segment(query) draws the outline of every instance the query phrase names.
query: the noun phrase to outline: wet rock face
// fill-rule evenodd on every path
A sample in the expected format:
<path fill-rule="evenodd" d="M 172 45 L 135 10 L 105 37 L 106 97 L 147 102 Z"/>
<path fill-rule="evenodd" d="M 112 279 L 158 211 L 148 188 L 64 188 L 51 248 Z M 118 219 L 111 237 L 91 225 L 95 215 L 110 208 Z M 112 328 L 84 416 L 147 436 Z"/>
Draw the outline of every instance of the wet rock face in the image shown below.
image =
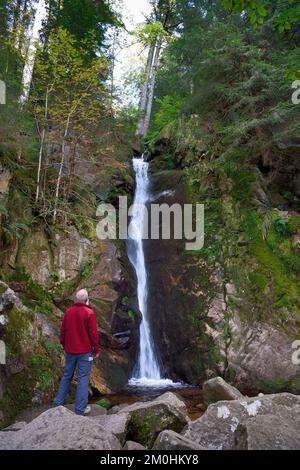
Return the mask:
<path fill-rule="evenodd" d="M 147 265 L 149 290 L 148 301 L 149 317 L 154 338 L 154 342 L 157 346 L 163 370 L 175 380 L 179 379 L 191 383 L 199 383 L 204 377 L 204 369 L 210 365 L 210 344 L 205 335 L 205 322 L 209 290 L 209 272 L 204 265 L 201 274 L 202 261 L 185 250 L 185 240 L 174 240 L 171 229 L 171 240 L 148 240 L 144 241 L 146 263 Z M 176 203 L 182 205 L 188 201 L 183 175 L 180 170 L 156 172 L 151 177 L 152 202 L 156 204 L 166 203 L 170 205 Z"/>
<path fill-rule="evenodd" d="M 195 176 L 190 169 L 191 159 L 195 164 L 197 157 L 194 148 L 187 146 L 183 149 L 167 133 L 158 138 L 157 146 L 148 157 L 152 171 L 153 203 L 187 203 L 189 198 L 198 199 L 205 205 L 205 247 L 199 254 L 187 253 L 179 240 L 150 240 L 145 242 L 145 250 L 149 271 L 149 310 L 154 338 L 165 372 L 174 379 L 180 379 L 190 383 L 203 383 L 207 378 L 222 376 L 244 393 L 289 391 L 297 394 L 300 389 L 300 366 L 293 363 L 293 343 L 299 336 L 298 314 L 299 308 L 299 271 L 297 258 L 300 232 L 297 220 L 299 216 L 299 202 L 294 198 L 290 205 L 284 200 L 283 193 L 291 190 L 296 196 L 295 181 L 299 181 L 299 169 L 293 164 L 287 169 L 286 159 L 282 159 L 272 182 L 261 169 L 252 164 L 235 168 L 232 175 L 227 174 L 224 168 L 202 155 L 203 163 L 194 166 Z M 275 223 L 284 224 L 288 232 L 281 239 Z M 248 187 L 239 186 L 244 174 L 253 182 Z M 166 171 L 169 164 L 178 169 Z M 178 151 L 183 151 L 179 162 Z"/>
<path fill-rule="evenodd" d="M 216 450 L 253 449 L 257 450 L 280 449 L 300 449 L 300 397 L 284 393 L 275 395 L 268 395 L 260 397 L 247 398 L 231 401 L 223 401 L 210 405 L 205 414 L 197 420 L 189 424 L 187 429 L 183 432 L 183 436 L 206 448 Z"/>

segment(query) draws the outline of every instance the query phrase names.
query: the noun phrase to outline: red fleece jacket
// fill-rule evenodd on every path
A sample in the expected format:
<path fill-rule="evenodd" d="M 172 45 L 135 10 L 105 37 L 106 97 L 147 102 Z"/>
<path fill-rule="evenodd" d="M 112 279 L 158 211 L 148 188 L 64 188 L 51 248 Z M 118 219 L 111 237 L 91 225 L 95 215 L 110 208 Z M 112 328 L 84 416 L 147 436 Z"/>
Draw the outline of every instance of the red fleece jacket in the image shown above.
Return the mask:
<path fill-rule="evenodd" d="M 60 341 L 64 348 L 65 352 L 73 354 L 82 354 L 90 352 L 97 354 L 99 351 L 99 340 L 97 320 L 92 308 L 85 304 L 80 303 L 76 303 L 67 310 L 62 321 L 61 330 Z"/>

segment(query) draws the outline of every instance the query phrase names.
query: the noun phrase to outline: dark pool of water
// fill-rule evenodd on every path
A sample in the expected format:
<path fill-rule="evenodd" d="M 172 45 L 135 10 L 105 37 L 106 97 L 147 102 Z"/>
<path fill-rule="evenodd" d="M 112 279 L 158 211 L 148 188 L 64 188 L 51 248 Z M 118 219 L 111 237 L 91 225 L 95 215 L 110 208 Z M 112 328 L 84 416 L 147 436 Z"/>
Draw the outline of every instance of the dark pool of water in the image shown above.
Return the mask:
<path fill-rule="evenodd" d="M 200 387 L 187 386 L 176 388 L 173 387 L 160 389 L 158 388 L 128 386 L 121 391 L 115 394 L 101 395 L 101 398 L 107 398 L 113 406 L 124 404 L 132 404 L 138 402 L 153 400 L 167 391 L 170 391 L 174 393 L 184 401 L 187 407 L 189 417 L 193 420 L 199 418 L 203 413 L 205 408 L 203 404 L 202 395 L 202 391 Z"/>

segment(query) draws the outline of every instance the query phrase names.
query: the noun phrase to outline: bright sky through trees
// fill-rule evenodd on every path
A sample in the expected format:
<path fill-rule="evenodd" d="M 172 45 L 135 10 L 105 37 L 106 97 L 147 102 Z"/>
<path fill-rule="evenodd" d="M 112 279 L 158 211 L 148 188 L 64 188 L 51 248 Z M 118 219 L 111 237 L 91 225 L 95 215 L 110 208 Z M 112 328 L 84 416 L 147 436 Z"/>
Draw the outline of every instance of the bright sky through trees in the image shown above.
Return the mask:
<path fill-rule="evenodd" d="M 114 74 L 114 79 L 116 84 L 120 89 L 122 94 L 122 85 L 124 77 L 129 71 L 138 66 L 139 63 L 145 58 L 144 54 L 141 54 L 141 46 L 137 44 L 134 44 L 129 47 L 124 47 L 117 57 Z M 148 0 L 123 0 L 124 10 L 122 9 L 123 18 L 122 18 L 128 31 L 134 30 L 137 25 L 145 21 L 145 15 L 149 14 L 151 10 Z M 130 37 L 127 33 L 123 33 L 125 41 L 129 44 L 135 41 Z M 126 100 L 125 95 L 124 98 Z"/>

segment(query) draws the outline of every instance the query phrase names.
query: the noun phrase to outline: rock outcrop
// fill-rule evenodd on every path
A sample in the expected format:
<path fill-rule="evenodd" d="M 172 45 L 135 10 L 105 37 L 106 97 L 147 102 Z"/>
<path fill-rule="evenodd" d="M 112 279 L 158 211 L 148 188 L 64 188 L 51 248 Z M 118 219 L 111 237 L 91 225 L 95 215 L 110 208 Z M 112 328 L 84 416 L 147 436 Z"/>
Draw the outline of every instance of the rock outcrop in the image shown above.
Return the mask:
<path fill-rule="evenodd" d="M 117 414 L 111 416 L 129 415 L 128 439 L 138 442 L 148 448 L 151 448 L 156 438 L 161 431 L 168 429 L 180 432 L 188 422 L 187 411 L 185 406 L 181 400 L 171 393 L 167 393 L 150 402 L 141 402 L 122 408 Z"/>
<path fill-rule="evenodd" d="M 0 450 L 68 450 L 120 450 L 121 446 L 117 438 L 94 419 L 78 416 L 72 412 L 63 407 L 58 407 L 45 412 L 24 427 L 19 431 L 8 431 L 0 433 Z"/>
<path fill-rule="evenodd" d="M 30 422 L 18 422 L 0 432 L 0 450 L 42 450 L 50 449 L 65 450 L 69 449 L 80 450 L 143 450 L 150 449 L 164 451 L 235 450 L 293 450 L 300 449 L 300 397 L 290 394 L 262 395 L 251 398 L 243 398 L 238 400 L 222 401 L 210 405 L 202 417 L 194 421 L 188 421 L 183 403 L 172 393 L 167 393 L 151 401 L 135 403 L 111 415 L 99 414 L 98 405 L 93 405 L 91 415 L 87 417 L 77 415 L 65 407 L 52 408 L 42 412 L 37 416 L 32 415 Z"/>
<path fill-rule="evenodd" d="M 141 451 L 146 450 L 146 448 L 140 444 L 136 442 L 132 441 L 127 441 L 124 446 L 123 448 L 124 450 L 133 451 Z"/>
<path fill-rule="evenodd" d="M 235 387 L 234 387 L 227 383 L 220 377 L 216 377 L 204 382 L 202 389 L 203 393 L 203 400 L 206 405 L 220 401 L 225 400 L 236 400 L 244 397 Z"/>
<path fill-rule="evenodd" d="M 300 396 L 284 393 L 251 398 L 247 398 L 231 401 L 223 401 L 210 405 L 202 417 L 193 422 L 189 423 L 188 427 L 183 433 L 184 437 L 204 447 L 215 450 L 250 449 L 262 450 L 277 449 L 300 449 Z"/>
<path fill-rule="evenodd" d="M 218 158 L 209 156 L 205 144 L 206 131 L 196 115 L 164 130 L 148 151 L 147 158 L 150 162 L 153 202 L 172 204 L 202 203 L 205 207 L 204 248 L 188 254 L 181 240 L 149 240 L 145 242 L 145 253 L 149 271 L 149 309 L 155 341 L 162 363 L 170 377 L 199 385 L 209 378 L 221 376 L 245 394 L 281 392 L 300 393 L 300 365 L 293 361 L 292 343 L 299 338 L 299 320 L 300 297 L 299 278 L 300 270 L 299 257 L 300 215 L 296 184 L 299 179 L 299 166 L 280 155 L 270 175 L 262 162 L 246 161 L 225 153 L 221 165 Z M 288 196 L 287 191 L 293 192 L 293 196 Z"/>
<path fill-rule="evenodd" d="M 24 304 L 17 293 L 0 280 L 0 339 L 5 346 L 6 353 L 4 362 L 0 366 L 0 407 L 2 415 L 0 419 L 0 427 L 10 423 L 12 418 L 24 408 L 32 404 L 38 405 L 49 401 L 57 385 L 59 374 L 62 370 L 62 349 L 58 342 L 59 330 L 55 319 L 50 319 L 47 315 L 33 311 Z M 19 394 L 19 387 L 23 392 Z"/>
<path fill-rule="evenodd" d="M 205 448 L 175 432 L 170 430 L 165 430 L 160 433 L 157 438 L 153 446 L 153 450 L 168 450 L 166 451 L 177 450 L 206 450 Z"/>

